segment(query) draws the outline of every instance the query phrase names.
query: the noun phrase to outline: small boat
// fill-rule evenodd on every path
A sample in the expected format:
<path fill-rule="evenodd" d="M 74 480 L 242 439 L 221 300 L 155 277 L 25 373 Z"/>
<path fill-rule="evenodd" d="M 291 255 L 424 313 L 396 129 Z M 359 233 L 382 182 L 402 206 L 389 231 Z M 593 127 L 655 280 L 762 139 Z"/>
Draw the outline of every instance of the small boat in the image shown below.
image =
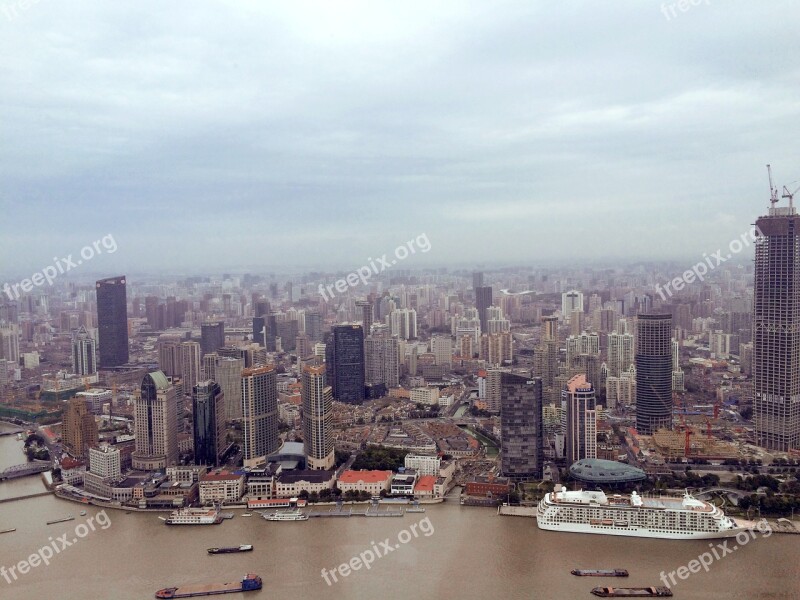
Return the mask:
<path fill-rule="evenodd" d="M 253 574 L 248 574 L 239 582 L 220 583 L 198 584 L 172 587 L 161 589 L 156 592 L 155 597 L 158 599 L 173 600 L 171 599 L 214 595 L 261 590 L 263 584 L 260 576 Z"/>
<path fill-rule="evenodd" d="M 271 513 L 267 513 L 263 515 L 263 519 L 270 521 L 305 521 L 309 519 L 308 515 L 298 510 L 290 510 L 288 511 L 278 511 Z"/>
<path fill-rule="evenodd" d="M 406 512 L 413 513 L 424 513 L 426 509 L 425 508 L 420 506 L 418 501 L 414 501 L 410 507 L 406 509 Z"/>
<path fill-rule="evenodd" d="M 574 569 L 570 572 L 576 576 L 614 577 L 629 577 L 629 572 L 624 569 Z"/>
<path fill-rule="evenodd" d="M 79 516 L 85 516 L 87 515 L 87 511 L 86 510 L 82 510 L 79 514 L 81 515 Z"/>
<path fill-rule="evenodd" d="M 673 593 L 670 588 L 662 586 L 653 586 L 641 588 L 624 588 L 602 587 L 596 587 L 591 590 L 591 593 L 596 596 L 603 597 L 672 597 Z"/>
<path fill-rule="evenodd" d="M 253 515 L 254 514 L 250 512 L 246 512 L 241 515 L 243 517 L 252 517 Z"/>
<path fill-rule="evenodd" d="M 234 513 L 230 512 L 219 512 L 219 517 L 224 520 L 229 520 L 234 518 Z"/>
<path fill-rule="evenodd" d="M 162 516 L 157 517 L 161 520 L 166 522 L 167 520 L 168 519 Z"/>
<path fill-rule="evenodd" d="M 14 532 L 16 531 L 16 528 L 8 528 L 10 529 L 0 530 L 0 534 L 2 534 Z"/>
<path fill-rule="evenodd" d="M 222 554 L 233 553 L 248 552 L 253 550 L 253 546 L 248 544 L 244 544 L 236 547 L 216 547 L 207 549 L 208 554 Z"/>
<path fill-rule="evenodd" d="M 75 519 L 75 517 L 68 515 L 69 516 L 63 518 L 50 521 L 49 521 L 45 524 L 49 525 L 61 523 L 71 521 Z"/>

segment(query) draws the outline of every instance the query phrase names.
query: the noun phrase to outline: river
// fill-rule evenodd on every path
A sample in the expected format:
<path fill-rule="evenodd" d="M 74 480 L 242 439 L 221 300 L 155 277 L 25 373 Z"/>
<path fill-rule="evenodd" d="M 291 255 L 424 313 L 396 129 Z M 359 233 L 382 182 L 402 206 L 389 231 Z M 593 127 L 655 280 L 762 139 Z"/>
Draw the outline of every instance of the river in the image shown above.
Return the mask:
<path fill-rule="evenodd" d="M 537 530 L 534 518 L 499 517 L 492 509 L 462 507 L 456 502 L 427 507 L 426 514 L 407 514 L 401 518 L 312 519 L 306 522 L 267 522 L 257 516 L 244 518 L 239 510 L 233 520 L 209 527 L 168 527 L 153 514 L 106 510 L 108 521 L 97 516 L 98 510 L 89 506 L 87 518 L 78 516 L 82 506 L 50 496 L 0 504 L 0 528 L 17 527 L 17 532 L 0 535 L 0 566 L 9 567 L 66 534 L 66 541 L 77 540 L 50 559 L 50 566 L 39 565 L 10 583 L 0 576 L 0 597 L 4 600 L 54 598 L 64 600 L 151 599 L 156 589 L 180 583 L 235 580 L 250 571 L 264 578 L 264 590 L 229 598 L 258 598 L 439 599 L 592 599 L 589 590 L 596 585 L 661 585 L 659 573 L 676 570 L 709 549 L 709 541 L 674 541 L 557 533 Z M 800 599 L 800 535 L 760 536 L 710 565 L 709 571 L 691 574 L 673 587 L 676 599 Z M 375 548 L 386 554 L 369 565 L 327 584 L 321 573 Z M 39 476 L 0 483 L 0 499 L 44 490 Z M 575 568 L 627 568 L 632 575 L 627 580 L 578 578 L 569 574 Z M 14 437 L 1 437 L 0 442 L 0 468 L 25 460 Z M 207 546 L 254 544 L 253 553 L 209 556 Z M 98 526 L 78 540 L 75 531 L 94 515 Z M 45 521 L 73 514 L 77 520 L 47 527 Z"/>

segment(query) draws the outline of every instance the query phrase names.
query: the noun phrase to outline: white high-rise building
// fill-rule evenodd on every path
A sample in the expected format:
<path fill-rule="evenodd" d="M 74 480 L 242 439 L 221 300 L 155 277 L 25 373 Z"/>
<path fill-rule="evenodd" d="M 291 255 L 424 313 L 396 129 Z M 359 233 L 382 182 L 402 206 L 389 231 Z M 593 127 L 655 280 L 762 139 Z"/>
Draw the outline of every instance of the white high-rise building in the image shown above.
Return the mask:
<path fill-rule="evenodd" d="M 19 345 L 19 330 L 16 325 L 0 326 L 0 358 L 18 364 L 20 356 Z"/>
<path fill-rule="evenodd" d="M 93 375 L 97 373 L 96 350 L 96 343 L 94 339 L 88 332 L 85 327 L 81 326 L 74 334 L 72 340 L 72 372 L 78 375 Z"/>
<path fill-rule="evenodd" d="M 621 373 L 627 371 L 634 362 L 635 357 L 634 342 L 635 337 L 631 334 L 611 332 L 608 336 L 608 367 L 610 376 L 619 377 Z"/>
<path fill-rule="evenodd" d="M 387 323 L 391 329 L 391 335 L 406 340 L 417 338 L 417 319 L 416 310 L 405 308 L 395 310 L 387 316 Z"/>
<path fill-rule="evenodd" d="M 177 425 L 178 402 L 175 388 L 171 386 L 163 372 L 156 371 L 145 375 L 141 385 L 140 393 L 134 402 L 134 412 L 135 450 L 132 456 L 133 469 L 149 471 L 162 470 L 178 462 Z"/>
<path fill-rule="evenodd" d="M 266 458 L 280 448 L 280 440 L 278 432 L 277 375 L 273 366 L 263 366 L 241 371 L 241 393 L 243 436 L 243 451 L 244 467 L 256 467 L 266 463 Z"/>
<path fill-rule="evenodd" d="M 121 461 L 119 449 L 113 448 L 105 444 L 95 448 L 89 448 L 88 452 L 89 456 L 89 471 L 93 474 L 103 478 L 119 479 L 121 475 Z"/>
<path fill-rule="evenodd" d="M 244 368 L 244 362 L 241 358 L 219 357 L 216 359 L 215 372 L 216 378 L 208 377 L 219 383 L 225 398 L 226 421 L 238 420 L 242 418 L 242 371 Z"/>
<path fill-rule="evenodd" d="M 574 311 L 584 312 L 584 297 L 583 293 L 577 290 L 571 290 L 566 292 L 562 293 L 562 315 L 564 319 L 568 320 Z"/>
<path fill-rule="evenodd" d="M 432 337 L 430 342 L 431 352 L 434 356 L 437 365 L 447 366 L 448 369 L 452 367 L 452 356 L 453 342 L 451 336 L 436 335 Z"/>
<path fill-rule="evenodd" d="M 309 469 L 320 469 L 327 470 L 333 468 L 335 457 L 331 427 L 332 389 L 326 383 L 326 365 L 322 365 L 305 365 L 302 370 L 302 413 L 304 448 Z"/>

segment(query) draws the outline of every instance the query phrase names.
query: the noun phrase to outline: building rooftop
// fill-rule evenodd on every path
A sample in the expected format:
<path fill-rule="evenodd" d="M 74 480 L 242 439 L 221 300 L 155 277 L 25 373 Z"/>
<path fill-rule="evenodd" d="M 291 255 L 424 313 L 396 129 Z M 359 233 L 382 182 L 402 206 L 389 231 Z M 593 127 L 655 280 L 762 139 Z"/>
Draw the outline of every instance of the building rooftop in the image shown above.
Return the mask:
<path fill-rule="evenodd" d="M 381 483 L 386 481 L 391 477 L 392 473 L 391 471 L 378 470 L 362 470 L 358 471 L 348 470 L 343 472 L 339 480 L 340 483 L 355 484 L 360 482 L 369 483 Z"/>
<path fill-rule="evenodd" d="M 646 478 L 646 473 L 642 470 L 627 464 L 619 462 L 600 459 L 581 459 L 573 464 L 569 470 L 572 477 L 580 481 L 591 483 L 622 483 L 638 481 L 642 480 Z"/>
<path fill-rule="evenodd" d="M 334 471 L 324 470 L 299 470 L 297 471 L 283 472 L 278 475 L 278 483 L 288 484 L 295 483 L 302 481 L 306 481 L 310 483 L 324 483 L 331 480 L 334 474 Z"/>
<path fill-rule="evenodd" d="M 241 478 L 243 474 L 236 474 L 232 472 L 223 470 L 219 470 L 206 473 L 202 476 L 200 480 L 201 482 L 212 481 L 218 481 L 237 480 Z"/>
<path fill-rule="evenodd" d="M 415 492 L 433 492 L 434 486 L 437 480 L 437 477 L 432 475 L 426 475 L 421 477 L 414 488 Z"/>

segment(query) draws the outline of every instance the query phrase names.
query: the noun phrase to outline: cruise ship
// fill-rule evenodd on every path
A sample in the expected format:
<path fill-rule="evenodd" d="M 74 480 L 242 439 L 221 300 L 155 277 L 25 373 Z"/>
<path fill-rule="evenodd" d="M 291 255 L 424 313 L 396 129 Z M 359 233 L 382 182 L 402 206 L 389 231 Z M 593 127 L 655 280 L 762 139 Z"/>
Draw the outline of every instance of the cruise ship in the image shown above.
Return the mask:
<path fill-rule="evenodd" d="M 170 514 L 169 518 L 165 519 L 165 524 L 170 525 L 209 525 L 221 523 L 222 519 L 217 508 L 183 508 L 174 511 Z"/>
<path fill-rule="evenodd" d="M 305 521 L 309 519 L 308 515 L 298 510 L 291 510 L 287 511 L 276 511 L 272 513 L 263 514 L 263 518 L 269 521 Z"/>
<path fill-rule="evenodd" d="M 642 497 L 634 491 L 630 496 L 617 494 L 610 496 L 601 491 L 567 491 L 564 486 L 556 486 L 556 491 L 546 494 L 539 504 L 536 515 L 538 528 L 545 530 L 670 539 L 727 538 L 749 528 L 742 523 L 738 523 L 724 514 L 722 510 L 707 502 L 696 499 L 687 492 L 683 497 Z"/>

